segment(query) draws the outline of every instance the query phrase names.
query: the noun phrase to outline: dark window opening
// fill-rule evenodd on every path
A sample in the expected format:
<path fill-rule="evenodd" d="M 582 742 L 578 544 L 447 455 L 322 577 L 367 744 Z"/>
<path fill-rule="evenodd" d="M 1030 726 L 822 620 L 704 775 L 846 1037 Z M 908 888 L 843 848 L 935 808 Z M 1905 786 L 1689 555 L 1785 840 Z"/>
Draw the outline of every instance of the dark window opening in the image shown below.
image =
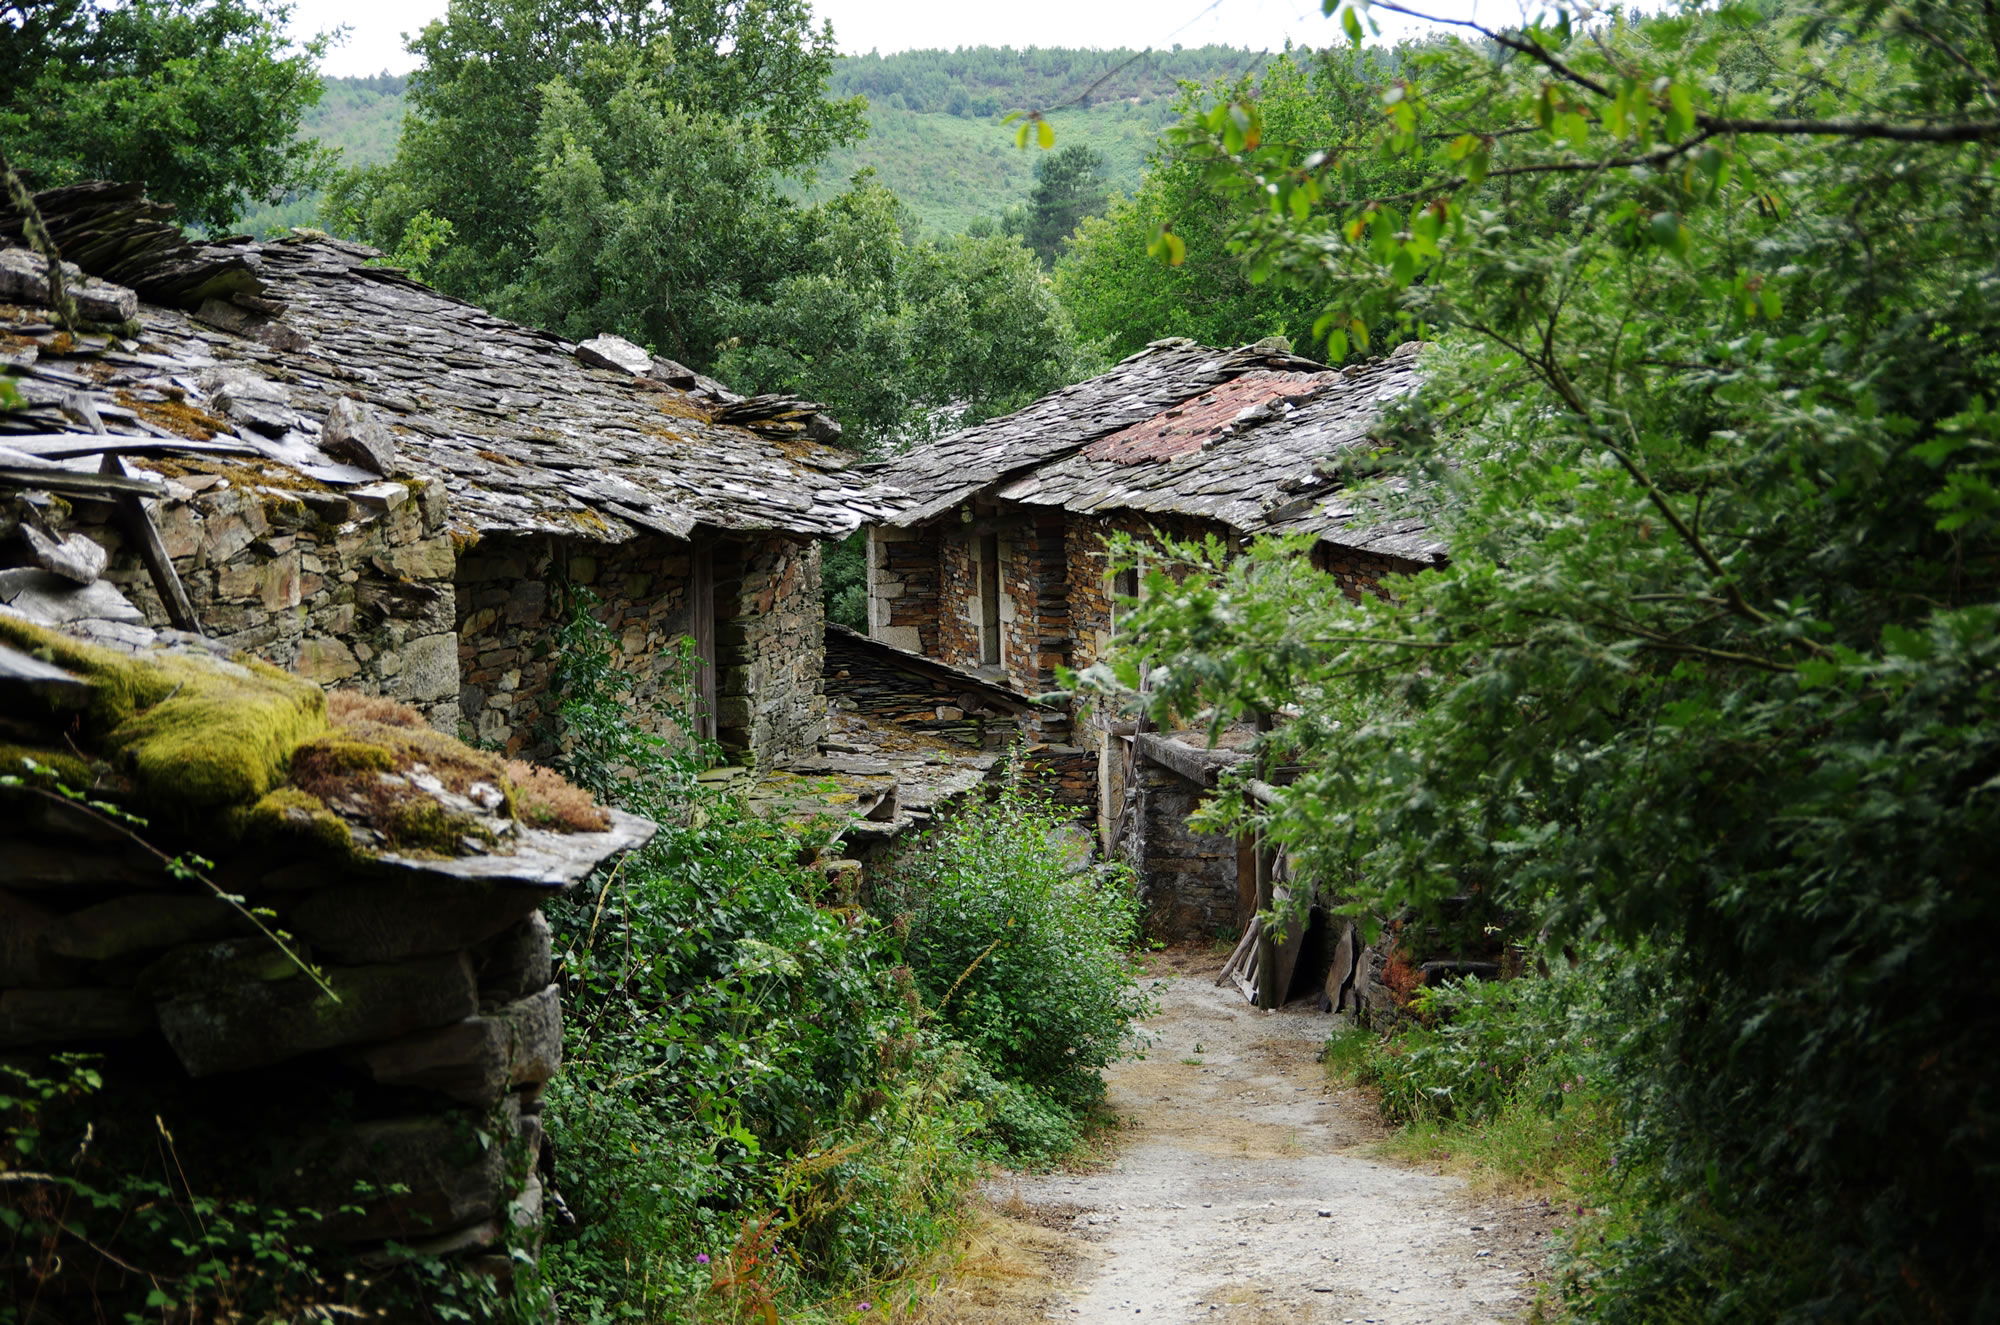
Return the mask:
<path fill-rule="evenodd" d="M 978 545 L 979 563 L 979 593 L 981 620 L 981 662 L 986 665 L 998 665 L 1001 661 L 1000 638 L 1000 577 L 998 536 L 990 534 L 981 537 Z"/>

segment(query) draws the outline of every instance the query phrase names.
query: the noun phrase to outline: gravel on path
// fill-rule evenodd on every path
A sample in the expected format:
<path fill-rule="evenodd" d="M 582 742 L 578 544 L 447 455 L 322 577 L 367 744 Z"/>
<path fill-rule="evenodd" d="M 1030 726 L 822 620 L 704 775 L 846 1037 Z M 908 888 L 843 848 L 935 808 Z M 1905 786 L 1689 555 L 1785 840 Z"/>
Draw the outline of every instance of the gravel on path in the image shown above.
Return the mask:
<path fill-rule="evenodd" d="M 985 1184 L 992 1211 L 984 1241 L 1010 1243 L 1013 1282 L 986 1294 L 949 1282 L 925 1320 L 967 1325 L 1009 1325 L 1030 1320 L 1208 1322 L 1224 1325 L 1507 1325 L 1528 1312 L 1552 1211 L 1496 1198 L 1474 1199 L 1458 1179 L 1434 1175 L 1366 1154 L 1385 1133 L 1366 1093 L 1333 1087 L 1317 1059 L 1333 1021 L 1303 1006 L 1266 1013 L 1212 983 L 1216 962 L 1191 954 L 1171 954 L 1154 965 L 1162 1011 L 1146 1023 L 1147 1057 L 1116 1064 L 1107 1074 L 1111 1103 L 1124 1121 L 1108 1162 L 1095 1171 L 1001 1176 Z M 982 1253 L 995 1261 L 1010 1258 L 990 1245 Z"/>

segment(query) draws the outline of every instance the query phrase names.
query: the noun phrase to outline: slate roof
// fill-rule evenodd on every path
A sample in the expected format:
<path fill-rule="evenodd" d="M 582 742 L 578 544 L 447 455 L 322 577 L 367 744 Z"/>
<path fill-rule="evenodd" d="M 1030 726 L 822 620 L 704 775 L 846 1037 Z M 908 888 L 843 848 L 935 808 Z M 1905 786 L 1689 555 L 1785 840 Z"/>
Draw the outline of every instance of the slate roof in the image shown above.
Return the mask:
<path fill-rule="evenodd" d="M 43 309 L 22 298 L 41 259 L 14 248 L 0 267 L 0 371 L 8 371 L 27 408 L 0 414 L 0 445 L 45 455 L 63 448 L 54 434 L 98 432 L 206 442 L 251 451 L 331 485 L 379 482 L 382 477 L 322 451 L 324 426 L 337 398 L 355 401 L 366 427 L 386 426 L 401 470 L 446 479 L 454 526 L 483 534 L 550 534 L 617 543 L 645 530 L 685 537 L 695 527 L 837 536 L 890 511 L 890 500 L 831 443 L 839 429 L 810 405 L 778 397 L 743 398 L 681 367 L 608 337 L 580 346 L 432 291 L 395 270 L 366 265 L 375 251 L 323 237 L 190 245 L 131 186 L 89 185 L 47 192 L 38 198 L 59 246 L 137 288 L 136 335 L 61 334 Z M 93 317 L 116 312 L 118 288 L 92 282 Z M 10 214 L 0 212 L 0 245 L 19 234 Z"/>
<path fill-rule="evenodd" d="M 1163 340 L 1124 360 L 1108 372 L 1045 396 L 1019 411 L 955 433 L 891 461 L 878 470 L 882 482 L 908 495 L 905 502 L 885 523 L 911 526 L 945 513 L 998 480 L 1069 454 L 1091 441 L 1146 419 L 1250 370 L 1323 372 L 1325 366 L 1281 352 L 1249 347 L 1231 351 L 1216 351 L 1185 339 Z"/>
<path fill-rule="evenodd" d="M 1369 448 L 1383 404 L 1416 388 L 1420 374 L 1413 354 L 1309 374 L 1249 373 L 1133 427 L 1094 442 L 1076 453 L 1044 465 L 997 489 L 1000 498 L 1091 513 L 1114 510 L 1185 515 L 1215 520 L 1246 533 L 1312 533 L 1324 542 L 1428 562 L 1445 550 L 1418 522 L 1389 518 L 1378 499 L 1359 499 L 1330 475 L 1329 465 L 1344 452 Z"/>
<path fill-rule="evenodd" d="M 1414 390 L 1421 379 L 1414 345 L 1383 359 L 1339 369 L 1254 348 L 1219 352 L 1184 341 L 1159 342 L 1103 375 L 1044 398 L 1015 414 L 962 432 L 885 467 L 882 478 L 912 496 L 888 523 L 910 526 L 942 514 L 978 492 L 998 499 L 1088 513 L 1116 511 L 1190 516 L 1215 520 L 1245 533 L 1308 533 L 1327 543 L 1421 562 L 1442 559 L 1445 549 L 1420 520 L 1394 517 L 1380 498 L 1348 490 L 1328 466 L 1343 453 L 1369 447 L 1385 403 Z"/>

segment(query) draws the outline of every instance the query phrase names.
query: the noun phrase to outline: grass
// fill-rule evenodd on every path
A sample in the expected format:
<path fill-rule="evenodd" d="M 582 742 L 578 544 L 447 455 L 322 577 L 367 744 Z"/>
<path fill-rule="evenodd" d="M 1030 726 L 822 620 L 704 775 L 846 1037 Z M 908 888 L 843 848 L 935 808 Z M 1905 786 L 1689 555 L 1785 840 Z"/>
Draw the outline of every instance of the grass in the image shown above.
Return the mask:
<path fill-rule="evenodd" d="M 1533 1195 L 1571 1203 L 1598 1204 L 1612 1173 L 1616 1123 L 1608 1102 L 1586 1091 L 1555 1089 L 1563 1104 L 1552 1113 L 1543 1107 L 1550 1094 L 1547 1083 L 1532 1073 L 1519 1084 L 1493 1116 L 1484 1120 L 1426 1117 L 1403 1123 L 1374 1147 L 1383 1157 L 1429 1165 L 1463 1178 L 1479 1190 Z M 1372 1086 L 1371 1066 L 1383 1042 L 1370 1032 L 1354 1029 L 1330 1037 L 1323 1058 L 1328 1079 L 1340 1086 Z"/>

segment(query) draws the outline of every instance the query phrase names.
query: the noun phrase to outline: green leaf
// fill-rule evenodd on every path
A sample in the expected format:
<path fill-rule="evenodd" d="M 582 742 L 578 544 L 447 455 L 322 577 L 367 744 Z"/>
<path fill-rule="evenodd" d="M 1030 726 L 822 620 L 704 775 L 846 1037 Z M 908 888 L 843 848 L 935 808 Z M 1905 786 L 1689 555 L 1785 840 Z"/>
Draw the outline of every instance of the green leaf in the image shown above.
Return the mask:
<path fill-rule="evenodd" d="M 1487 176 L 1490 165 L 1490 151 L 1482 147 L 1467 157 L 1465 175 L 1468 187 L 1478 187 Z"/>
<path fill-rule="evenodd" d="M 1670 137 L 1682 137 L 1692 131 L 1695 123 L 1692 90 L 1685 82 L 1675 81 L 1668 90 L 1670 116 L 1666 130 Z"/>
<path fill-rule="evenodd" d="M 1045 119 L 1037 119 L 1036 128 L 1038 145 L 1044 150 L 1054 148 L 1056 141 L 1056 135 L 1052 125 Z"/>
<path fill-rule="evenodd" d="M 1350 5 L 1341 10 L 1340 20 L 1343 30 L 1351 43 L 1358 48 L 1363 42 L 1364 36 L 1359 16 L 1354 7 Z"/>

